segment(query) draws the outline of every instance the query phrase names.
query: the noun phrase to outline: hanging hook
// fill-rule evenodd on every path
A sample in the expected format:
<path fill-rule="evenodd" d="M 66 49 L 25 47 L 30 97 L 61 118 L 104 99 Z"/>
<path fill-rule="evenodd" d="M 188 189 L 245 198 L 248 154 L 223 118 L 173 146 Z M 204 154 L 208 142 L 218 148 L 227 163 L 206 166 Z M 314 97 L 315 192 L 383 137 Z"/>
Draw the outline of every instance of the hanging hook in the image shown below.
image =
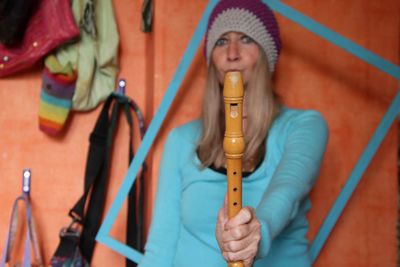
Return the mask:
<path fill-rule="evenodd" d="M 122 95 L 125 95 L 125 91 L 126 83 L 125 79 L 120 79 L 118 83 L 118 93 Z"/>
<path fill-rule="evenodd" d="M 29 169 L 24 169 L 23 172 L 22 190 L 23 194 L 29 196 L 30 192 L 31 174 L 31 170 Z"/>

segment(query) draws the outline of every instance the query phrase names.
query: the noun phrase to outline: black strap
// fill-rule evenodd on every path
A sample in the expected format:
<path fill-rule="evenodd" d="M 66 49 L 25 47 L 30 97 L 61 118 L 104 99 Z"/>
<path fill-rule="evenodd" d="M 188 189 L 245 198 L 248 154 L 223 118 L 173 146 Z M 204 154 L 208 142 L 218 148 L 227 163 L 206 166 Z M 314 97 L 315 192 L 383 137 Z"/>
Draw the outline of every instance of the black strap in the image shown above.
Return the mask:
<path fill-rule="evenodd" d="M 133 185 L 128 195 L 128 213 L 127 217 L 126 240 L 127 245 L 134 248 L 142 253 L 144 250 L 144 217 L 143 213 L 144 201 L 144 174 L 146 169 L 146 165 L 147 164 L 143 163 L 140 177 L 137 177 L 137 179 Z M 129 164 L 134 158 L 132 137 L 133 125 L 132 119 L 129 107 L 134 110 L 138 120 L 139 124 L 141 138 L 142 140 L 145 132 L 144 124 L 144 120 L 142 115 L 138 107 L 134 101 L 130 100 L 128 105 L 124 105 L 124 109 L 126 116 L 127 121 L 130 126 L 130 135 L 129 158 Z M 138 265 L 127 258 L 126 261 L 126 267 L 135 267 Z M 139 184 L 139 190 L 137 189 Z"/>
<path fill-rule="evenodd" d="M 143 32 L 150 32 L 152 31 L 153 15 L 153 1 L 151 0 L 144 0 L 142 4 L 142 19 L 141 28 Z"/>
<path fill-rule="evenodd" d="M 131 100 L 123 95 L 111 94 L 104 103 L 103 108 L 100 114 L 93 131 L 90 136 L 90 143 L 85 174 L 84 191 L 82 196 L 70 211 L 69 214 L 73 219 L 73 223 L 76 222 L 82 225 L 82 232 L 80 238 L 79 244 L 82 254 L 88 262 L 91 262 L 95 245 L 95 238 L 101 223 L 106 198 L 107 184 L 113 139 L 118 122 L 119 115 L 122 109 L 124 113 L 129 126 L 129 163 L 133 158 L 133 144 L 132 140 L 133 132 L 133 123 L 130 109 L 134 109 L 139 121 L 139 125 L 141 129 L 141 137 L 143 137 L 144 131 L 144 127 L 143 118 L 136 104 Z M 127 238 L 127 244 L 140 251 L 143 251 L 144 244 L 143 235 L 143 204 L 144 196 L 143 177 L 146 167 L 144 163 L 139 181 L 135 182 L 129 194 L 128 199 Z M 127 266 L 136 266 L 136 264 L 127 259 Z M 57 251 L 63 250 L 61 244 Z M 137 190 L 137 184 L 140 184 L 140 190 Z M 68 228 L 64 233 L 70 231 L 75 232 Z M 111 117 L 110 114 L 110 108 L 112 108 Z"/>
<path fill-rule="evenodd" d="M 100 226 L 105 204 L 107 188 L 107 179 L 109 175 L 110 155 L 111 157 L 112 142 L 118 116 L 120 106 L 118 104 L 114 104 L 111 115 L 111 121 L 107 118 L 100 116 L 103 120 L 99 124 L 103 125 L 109 124 L 108 129 L 99 127 L 101 131 L 97 133 L 95 128 L 94 134 L 102 136 L 107 131 L 107 136 L 105 145 L 105 152 L 102 157 L 103 161 L 99 162 L 93 161 L 92 159 L 100 158 L 101 156 L 94 155 L 88 159 L 87 165 L 90 169 L 91 165 L 96 169 L 99 164 L 101 164 L 101 170 L 100 172 L 93 182 L 90 199 L 87 208 L 86 213 L 82 222 L 83 226 L 80 242 L 80 246 L 81 252 L 86 259 L 91 263 L 95 245 L 95 237 Z M 93 143 L 91 139 L 91 145 L 95 144 L 94 148 L 97 150 L 97 144 Z M 91 179 L 89 180 L 85 179 L 85 182 L 90 182 L 92 177 L 85 177 Z M 104 149 L 101 145 L 100 150 Z M 100 144 L 104 146 L 104 143 Z M 97 153 L 99 152 L 95 151 L 93 152 Z"/>
<path fill-rule="evenodd" d="M 85 173 L 84 188 L 84 193 L 71 210 L 70 209 L 69 215 L 75 220 L 80 223 L 83 223 L 85 207 L 86 202 L 93 185 L 95 184 L 101 175 L 105 161 L 107 151 L 107 142 L 108 130 L 110 122 L 108 117 L 109 109 L 113 99 L 110 96 L 106 101 L 100 114 L 98 118 L 94 129 L 90 136 L 90 142 Z"/>

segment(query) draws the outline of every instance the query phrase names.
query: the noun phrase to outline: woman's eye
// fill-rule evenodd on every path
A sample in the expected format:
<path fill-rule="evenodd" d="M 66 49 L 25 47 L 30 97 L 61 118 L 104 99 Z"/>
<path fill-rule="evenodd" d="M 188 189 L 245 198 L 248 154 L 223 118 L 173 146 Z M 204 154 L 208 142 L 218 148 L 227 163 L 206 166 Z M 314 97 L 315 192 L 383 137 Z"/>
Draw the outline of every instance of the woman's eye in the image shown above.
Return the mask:
<path fill-rule="evenodd" d="M 248 43 L 253 43 L 254 41 L 252 38 L 246 35 L 243 35 L 241 38 L 242 42 L 247 44 Z"/>
<path fill-rule="evenodd" d="M 226 44 L 227 43 L 227 39 L 223 38 L 219 38 L 216 42 L 216 44 L 214 45 L 218 46 L 222 46 Z"/>

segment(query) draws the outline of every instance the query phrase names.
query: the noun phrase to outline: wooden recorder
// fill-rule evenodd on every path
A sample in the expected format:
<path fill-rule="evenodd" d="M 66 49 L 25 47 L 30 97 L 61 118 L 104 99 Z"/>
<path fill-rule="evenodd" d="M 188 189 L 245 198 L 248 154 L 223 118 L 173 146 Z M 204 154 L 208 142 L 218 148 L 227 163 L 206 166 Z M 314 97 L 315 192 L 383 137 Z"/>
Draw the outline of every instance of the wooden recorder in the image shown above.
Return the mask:
<path fill-rule="evenodd" d="M 225 131 L 223 143 L 223 147 L 226 159 L 228 186 L 227 190 L 228 194 L 228 213 L 229 219 L 233 217 L 242 209 L 242 158 L 245 147 L 242 122 L 243 98 L 244 93 L 242 77 L 240 72 L 229 72 L 225 75 L 223 92 L 225 109 Z M 228 267 L 242 267 L 244 266 L 242 262 L 229 262 Z"/>

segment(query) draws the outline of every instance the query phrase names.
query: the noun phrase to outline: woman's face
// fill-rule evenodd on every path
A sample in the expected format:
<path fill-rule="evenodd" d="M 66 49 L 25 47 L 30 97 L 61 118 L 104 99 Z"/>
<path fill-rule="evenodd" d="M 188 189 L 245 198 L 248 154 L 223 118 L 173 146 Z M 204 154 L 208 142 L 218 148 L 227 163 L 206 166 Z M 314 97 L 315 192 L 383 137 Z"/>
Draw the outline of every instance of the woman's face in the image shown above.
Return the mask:
<path fill-rule="evenodd" d="M 260 51 L 258 46 L 254 40 L 243 33 L 237 32 L 228 32 L 221 36 L 217 41 L 211 56 L 211 58 L 216 68 L 219 82 L 223 85 L 225 74 L 230 71 L 239 71 L 241 72 L 244 84 L 246 86 L 255 68 Z"/>

